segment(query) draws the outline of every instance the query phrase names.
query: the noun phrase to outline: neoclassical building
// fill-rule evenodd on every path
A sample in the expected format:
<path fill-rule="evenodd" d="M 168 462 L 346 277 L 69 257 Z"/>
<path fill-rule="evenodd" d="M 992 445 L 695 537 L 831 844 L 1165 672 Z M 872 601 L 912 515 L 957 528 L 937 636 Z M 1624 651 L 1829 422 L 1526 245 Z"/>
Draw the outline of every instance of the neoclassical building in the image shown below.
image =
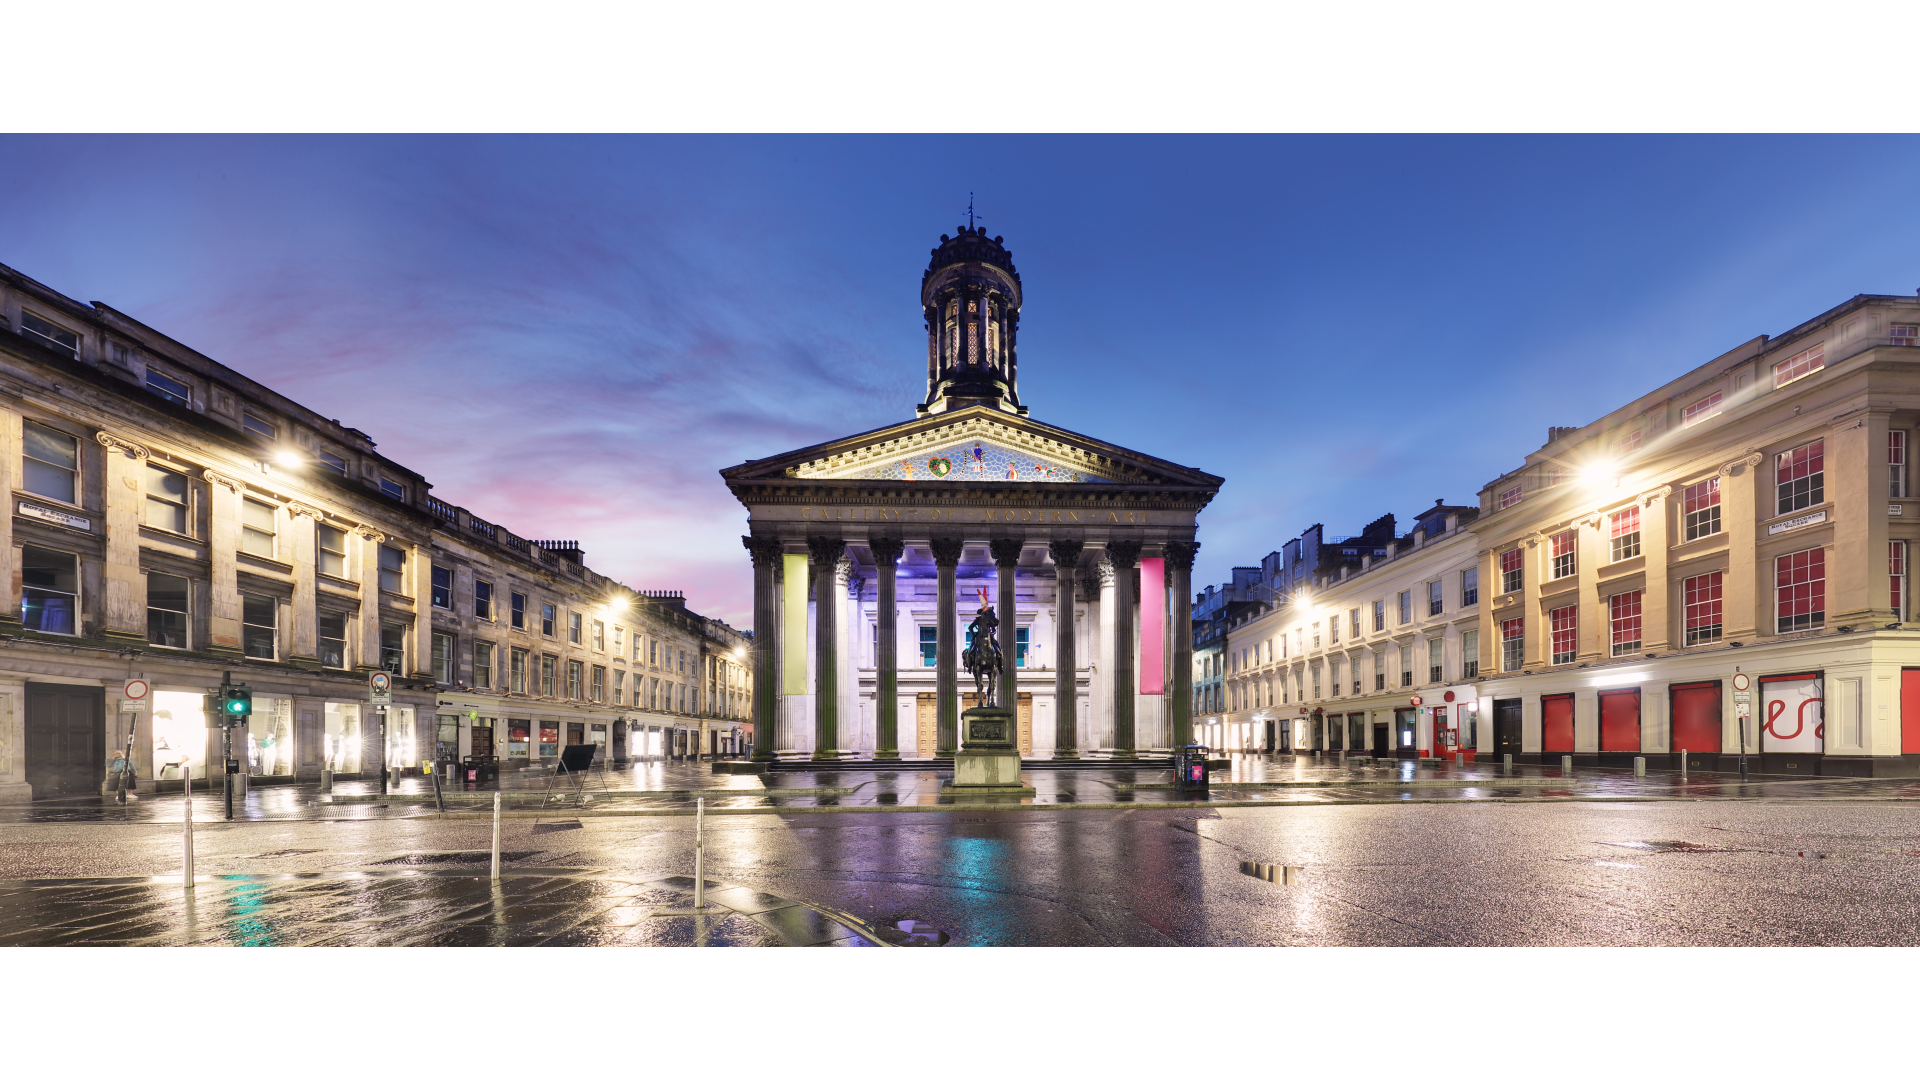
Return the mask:
<path fill-rule="evenodd" d="M 1019 396 L 1017 334 L 1021 309 L 1021 280 L 1001 239 L 964 226 L 934 249 L 920 289 L 928 342 L 926 399 L 907 422 L 728 468 L 721 475 L 748 512 L 747 547 L 754 571 L 753 711 L 756 758 L 934 759 L 951 756 L 972 683 L 958 670 L 964 629 L 985 597 L 997 605 L 1001 650 L 1009 660 L 997 693 L 1002 702 L 1017 704 L 1022 756 L 1064 759 L 1092 755 L 1126 758 L 1190 741 L 1192 650 L 1189 596 L 1198 514 L 1217 492 L 1221 478 L 1034 420 Z"/>

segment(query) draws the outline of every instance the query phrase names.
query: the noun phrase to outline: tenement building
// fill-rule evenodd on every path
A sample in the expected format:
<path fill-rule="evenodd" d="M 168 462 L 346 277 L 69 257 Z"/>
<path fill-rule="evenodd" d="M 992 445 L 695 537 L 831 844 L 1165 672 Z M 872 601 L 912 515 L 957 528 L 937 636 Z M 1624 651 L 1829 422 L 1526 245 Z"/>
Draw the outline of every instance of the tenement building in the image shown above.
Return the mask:
<path fill-rule="evenodd" d="M 271 783 L 369 775 L 459 758 L 519 767 L 554 759 L 567 743 L 606 743 L 612 758 L 739 749 L 749 726 L 749 636 L 687 611 L 679 594 L 639 593 L 589 570 L 576 543 L 532 541 L 436 498 L 424 476 L 382 455 L 368 435 L 324 417 L 104 304 L 81 304 L 0 266 L 0 465 L 11 493 L 0 556 L 11 561 L 0 619 L 0 802 L 98 793 L 118 756 L 130 751 L 140 791 L 219 774 L 223 740 L 202 712 L 202 695 L 228 677 L 253 689 L 254 715 L 233 737 L 244 783 Z M 371 704 L 367 677 L 382 669 L 395 677 L 391 706 Z"/>
<path fill-rule="evenodd" d="M 1699 765 L 1730 765 L 1744 749 L 1750 763 L 1769 772 L 1834 775 L 1908 775 L 1920 770 L 1920 623 L 1913 619 L 1909 564 L 1920 530 L 1910 457 L 1920 409 L 1920 306 L 1914 297 L 1861 295 L 1779 336 L 1756 338 L 1583 427 L 1555 429 L 1523 467 L 1486 485 L 1475 530 L 1481 583 L 1478 748 L 1533 760 L 1623 763 L 1638 755 L 1671 766 L 1682 752 Z"/>
<path fill-rule="evenodd" d="M 755 757 L 949 758 L 956 750 L 959 716 L 976 692 L 958 673 L 966 626 L 984 603 L 994 604 L 1005 665 L 995 696 L 1017 709 L 1020 752 L 1030 757 L 1136 756 L 1188 740 L 1193 663 L 1189 598 L 1197 515 L 1217 491 L 1221 478 L 1034 420 L 1018 389 L 1021 281 L 1002 241 L 965 226 L 934 249 L 919 292 L 927 333 L 927 393 L 915 416 L 904 423 L 728 468 L 721 475 L 747 511 L 754 598 Z"/>

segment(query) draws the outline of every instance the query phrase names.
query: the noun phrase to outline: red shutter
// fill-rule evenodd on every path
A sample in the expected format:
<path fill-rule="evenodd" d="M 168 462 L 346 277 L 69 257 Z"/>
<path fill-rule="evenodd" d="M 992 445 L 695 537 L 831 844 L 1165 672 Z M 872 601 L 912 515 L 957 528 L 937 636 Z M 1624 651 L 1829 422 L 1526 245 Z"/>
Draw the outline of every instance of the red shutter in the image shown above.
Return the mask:
<path fill-rule="evenodd" d="M 1542 697 L 1542 748 L 1544 753 L 1571 754 L 1574 749 L 1574 696 L 1570 694 Z"/>
<path fill-rule="evenodd" d="M 1699 683 L 1671 687 L 1672 719 L 1671 745 L 1676 752 L 1699 753 L 1718 753 L 1722 746 L 1722 709 L 1721 686 L 1717 683 Z"/>
<path fill-rule="evenodd" d="M 1604 752 L 1637 752 L 1640 748 L 1640 692 L 1637 687 L 1631 689 L 1600 691 L 1600 749 Z"/>
<path fill-rule="evenodd" d="M 1902 670 L 1901 689 L 1901 717 L 1902 753 L 1909 754 L 1920 753 L 1920 669 L 1907 668 Z"/>

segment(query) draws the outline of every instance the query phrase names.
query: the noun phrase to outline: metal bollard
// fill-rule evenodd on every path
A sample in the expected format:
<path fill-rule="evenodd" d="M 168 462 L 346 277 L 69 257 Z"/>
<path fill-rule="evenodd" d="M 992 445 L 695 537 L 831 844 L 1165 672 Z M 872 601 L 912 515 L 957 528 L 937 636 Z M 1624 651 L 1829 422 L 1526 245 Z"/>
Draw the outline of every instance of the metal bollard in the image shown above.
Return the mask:
<path fill-rule="evenodd" d="M 1455 763 L 1457 767 L 1463 767 L 1465 762 L 1464 756 L 1464 752 L 1456 752 L 1455 757 Z"/>
<path fill-rule="evenodd" d="M 1570 775 L 1572 770 L 1572 757 L 1569 755 L 1561 757 L 1561 767 L 1564 775 Z"/>
<path fill-rule="evenodd" d="M 1634 757 L 1634 774 L 1637 779 L 1643 779 L 1646 774 L 1646 759 L 1643 757 Z"/>
<path fill-rule="evenodd" d="M 333 779 L 333 772 L 330 765 L 323 767 L 321 772 L 318 793 L 323 794 L 331 794 Z"/>
<path fill-rule="evenodd" d="M 502 800 L 501 793 L 496 791 L 494 800 L 492 830 L 490 879 L 497 882 L 500 878 L 501 862 L 501 810 Z"/>
<path fill-rule="evenodd" d="M 1503 772 L 1511 774 L 1513 767 L 1513 756 L 1511 753 L 1503 755 Z"/>
<path fill-rule="evenodd" d="M 703 839 L 704 797 L 698 797 L 696 805 L 695 872 L 694 909 L 701 910 L 705 909 L 704 894 L 704 848 Z"/>
<path fill-rule="evenodd" d="M 191 893 L 195 887 L 195 861 L 193 831 L 193 810 L 191 800 L 191 780 L 189 767 L 184 784 L 183 888 Z"/>
<path fill-rule="evenodd" d="M 1679 754 L 1680 758 L 1680 773 L 1683 780 L 1687 779 L 1688 762 L 1685 750 L 1681 749 Z"/>

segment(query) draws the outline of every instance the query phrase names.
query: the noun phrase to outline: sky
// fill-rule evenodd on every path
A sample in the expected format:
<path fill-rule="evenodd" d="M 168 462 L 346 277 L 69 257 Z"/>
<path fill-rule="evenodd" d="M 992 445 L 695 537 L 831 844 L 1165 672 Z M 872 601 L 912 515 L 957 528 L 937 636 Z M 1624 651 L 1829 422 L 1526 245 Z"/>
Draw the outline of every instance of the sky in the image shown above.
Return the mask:
<path fill-rule="evenodd" d="M 1860 293 L 1913 293 L 1920 281 L 1920 139 L 1908 137 L 168 137 L 0 137 L 0 261 L 80 301 L 100 300 L 378 441 L 382 452 L 426 475 L 438 497 L 531 538 L 581 541 L 591 567 L 637 589 L 683 589 L 693 610 L 751 626 L 744 512 L 716 475 L 730 465 L 909 419 L 923 394 L 925 345 L 917 292 L 931 247 L 963 221 L 970 195 L 989 234 L 1003 236 L 1023 279 L 1020 394 L 1035 418 L 1225 477 L 1219 497 L 1202 513 L 1196 587 L 1224 579 L 1317 522 L 1342 536 L 1391 511 L 1404 523 L 1436 499 L 1462 503 L 1544 441 L 1548 425 L 1582 425 L 1757 335 L 1779 333 Z"/>

